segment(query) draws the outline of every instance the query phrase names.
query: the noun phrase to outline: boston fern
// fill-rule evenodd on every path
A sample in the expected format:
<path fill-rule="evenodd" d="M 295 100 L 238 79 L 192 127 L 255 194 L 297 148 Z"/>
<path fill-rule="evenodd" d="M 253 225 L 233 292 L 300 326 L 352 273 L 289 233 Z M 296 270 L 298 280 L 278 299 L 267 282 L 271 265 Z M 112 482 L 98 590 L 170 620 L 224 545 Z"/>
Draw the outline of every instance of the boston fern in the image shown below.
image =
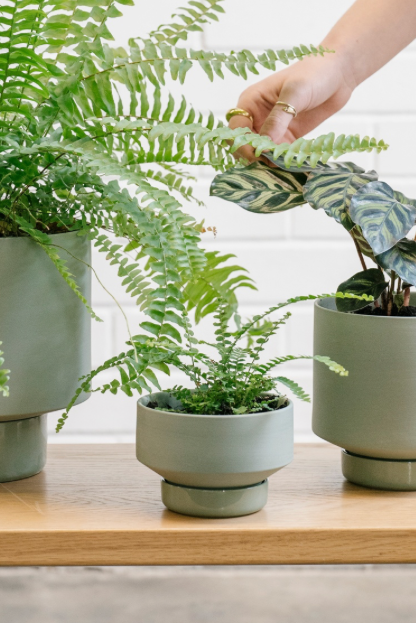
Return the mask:
<path fill-rule="evenodd" d="M 180 345 L 187 331 L 183 316 L 184 308 L 195 308 L 198 318 L 217 309 L 226 301 L 228 315 L 236 311 L 236 288 L 253 286 L 240 267 L 225 268 L 226 258 L 204 252 L 200 245 L 201 227 L 182 210 L 182 202 L 193 199 L 190 174 L 183 166 L 211 166 L 221 171 L 231 165 L 231 152 L 243 144 L 253 145 L 258 155 L 268 149 L 276 156 L 302 163 L 307 156 L 313 162 L 356 150 L 385 148 L 384 143 L 364 138 L 327 135 L 314 140 L 300 139 L 292 144 L 276 145 L 269 139 L 245 129 L 230 130 L 212 116 L 200 114 L 182 98 L 178 103 L 164 88 L 166 74 L 182 83 L 194 65 L 202 68 L 210 80 L 215 76 L 222 79 L 227 71 L 245 78 L 248 72 L 257 73 L 260 67 L 274 70 L 277 64 L 331 51 L 304 45 L 288 50 L 268 50 L 257 56 L 244 49 L 227 54 L 190 49 L 182 45 L 190 32 L 201 30 L 203 24 L 216 19 L 222 11 L 223 0 L 190 1 L 169 23 L 143 37 L 133 38 L 125 48 L 112 46 L 110 19 L 122 17 L 121 6 L 134 4 L 133 0 L 43 0 L 35 4 L 24 0 L 3 0 L 0 9 L 0 236 L 28 236 L 44 250 L 71 289 L 83 300 L 77 285 L 66 267 L 65 256 L 54 244 L 51 234 L 75 230 L 88 237 L 118 270 L 122 283 L 149 319 L 141 327 L 157 342 L 164 338 Z M 122 353 L 91 374 L 90 381 L 100 371 L 118 367 L 122 381 L 115 381 L 110 389 L 133 387 L 140 392 L 155 383 L 155 376 L 142 341 L 133 342 L 133 355 Z M 0 372 L 0 386 L 5 392 L 7 371 Z M 132 374 L 135 380 L 126 384 L 125 374 Z"/>

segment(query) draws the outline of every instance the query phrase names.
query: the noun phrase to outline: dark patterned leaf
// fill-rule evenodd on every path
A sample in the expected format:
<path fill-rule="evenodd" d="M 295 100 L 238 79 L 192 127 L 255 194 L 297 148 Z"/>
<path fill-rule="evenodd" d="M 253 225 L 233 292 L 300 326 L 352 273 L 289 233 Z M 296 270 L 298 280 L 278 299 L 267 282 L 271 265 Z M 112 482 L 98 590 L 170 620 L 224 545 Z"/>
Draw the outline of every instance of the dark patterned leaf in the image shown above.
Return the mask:
<path fill-rule="evenodd" d="M 345 227 L 349 231 L 354 227 L 354 223 L 349 214 L 349 209 L 352 196 L 363 186 L 378 178 L 377 173 L 373 171 L 366 172 L 361 168 L 352 163 L 346 162 L 342 163 L 332 163 L 331 167 L 311 173 L 305 186 L 304 192 L 305 198 L 314 209 L 324 209 L 327 214 Z"/>
<path fill-rule="evenodd" d="M 378 265 L 387 270 L 394 270 L 402 279 L 404 281 L 414 286 L 416 285 L 416 242 L 405 238 L 400 241 L 392 248 L 381 254 L 376 257 Z"/>
<path fill-rule="evenodd" d="M 349 293 L 359 295 L 367 295 L 371 296 L 376 300 L 387 287 L 388 285 L 384 278 L 383 272 L 378 269 L 373 268 L 359 272 L 349 279 L 340 284 L 336 292 Z M 344 312 L 349 312 L 356 311 L 365 307 L 368 305 L 368 301 L 356 299 L 346 299 L 336 298 L 336 305 L 338 310 Z"/>
<path fill-rule="evenodd" d="M 260 213 L 271 213 L 284 211 L 305 203 L 303 195 L 303 187 L 307 178 L 305 174 L 301 172 L 294 173 L 276 168 L 271 168 L 261 162 L 256 162 L 244 168 L 234 168 L 215 177 L 211 186 L 210 194 L 235 203 L 247 210 Z"/>
<path fill-rule="evenodd" d="M 387 184 L 383 182 L 371 182 L 357 192 L 352 199 L 350 211 L 351 217 L 362 229 L 364 236 L 377 256 L 390 249 L 399 241 L 403 239 L 414 225 L 416 216 L 416 203 L 412 200 L 408 199 L 401 193 L 396 192 Z"/>

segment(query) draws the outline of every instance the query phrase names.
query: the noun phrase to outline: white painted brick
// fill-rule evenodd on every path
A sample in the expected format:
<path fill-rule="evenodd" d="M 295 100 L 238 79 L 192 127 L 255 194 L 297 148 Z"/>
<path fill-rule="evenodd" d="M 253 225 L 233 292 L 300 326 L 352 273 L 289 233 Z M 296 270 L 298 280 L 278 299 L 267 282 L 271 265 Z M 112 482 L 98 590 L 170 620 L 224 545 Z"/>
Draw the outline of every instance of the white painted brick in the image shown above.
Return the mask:
<path fill-rule="evenodd" d="M 218 24 L 213 24 L 205 28 L 206 33 L 205 38 L 207 47 L 218 48 L 228 47 L 237 49 L 255 47 L 269 47 L 275 49 L 300 44 L 319 43 L 324 37 L 333 25 L 352 4 L 352 0 L 313 0 L 298 0 L 286 4 L 283 0 L 259 0 L 254 7 L 252 0 L 228 0 L 224 5 L 226 12 Z"/>
<path fill-rule="evenodd" d="M 359 86 L 352 95 L 351 99 L 344 109 L 347 112 L 360 111 L 366 111 L 372 116 L 374 112 L 393 113 L 396 117 L 397 113 L 411 113 L 415 111 L 416 99 L 416 85 L 412 78 L 416 70 L 416 56 L 415 51 L 404 50 L 384 67 Z"/>
<path fill-rule="evenodd" d="M 258 292 L 248 291 L 241 291 L 239 298 L 242 303 L 266 306 L 297 295 L 316 294 L 335 291 L 339 283 L 360 270 L 360 266 L 353 243 L 347 239 L 345 243 L 341 241 L 315 244 L 308 242 L 299 242 L 265 243 L 260 246 L 254 245 L 229 245 L 229 250 L 236 254 L 240 263 L 250 269 L 250 273 L 258 288 Z"/>
<path fill-rule="evenodd" d="M 398 114 L 393 117 L 387 117 L 377 123 L 377 134 L 381 136 L 390 145 L 389 149 L 378 156 L 377 169 L 381 175 L 407 175 L 416 177 L 416 159 L 415 155 L 416 133 L 416 115 L 411 116 Z M 416 112 L 416 96 L 413 100 Z"/>
<path fill-rule="evenodd" d="M 238 240 L 268 240 L 284 239 L 289 233 L 290 211 L 278 214 L 258 214 L 247 211 L 235 204 L 218 198 L 209 196 L 209 184 L 199 184 L 194 194 L 204 202 L 206 207 L 184 205 L 184 209 L 198 221 L 205 220 L 205 226 L 215 226 L 217 230 L 217 241 L 223 243 Z M 208 231 L 201 240 L 204 245 L 212 240 L 212 234 Z"/>
<path fill-rule="evenodd" d="M 112 307 L 104 306 L 94 305 L 94 312 L 101 318 L 103 322 L 92 320 L 92 365 L 94 369 L 103 363 L 102 362 L 114 355 L 114 341 L 113 337 L 114 333 L 114 311 Z"/>
<path fill-rule="evenodd" d="M 316 242 L 324 240 L 338 240 L 345 242 L 349 240 L 349 236 L 345 229 L 333 219 L 327 216 L 323 210 L 314 210 L 307 203 L 306 205 L 293 209 L 291 213 L 293 221 L 292 237 L 296 239 L 312 239 L 312 234 L 310 233 L 314 231 L 313 238 Z"/>

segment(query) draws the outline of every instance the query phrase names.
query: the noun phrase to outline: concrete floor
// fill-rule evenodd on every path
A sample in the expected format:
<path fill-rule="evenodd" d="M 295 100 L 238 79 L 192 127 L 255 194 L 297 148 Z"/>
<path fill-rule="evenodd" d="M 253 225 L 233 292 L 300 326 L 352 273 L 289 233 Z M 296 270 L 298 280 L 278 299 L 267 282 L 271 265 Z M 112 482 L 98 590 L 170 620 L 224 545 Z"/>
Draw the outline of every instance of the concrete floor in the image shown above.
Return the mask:
<path fill-rule="evenodd" d="M 416 566 L 300 567 L 245 567 L 91 568 L 6 568 L 0 570 L 0 623 L 246 623 L 362 623 L 416 623 Z"/>

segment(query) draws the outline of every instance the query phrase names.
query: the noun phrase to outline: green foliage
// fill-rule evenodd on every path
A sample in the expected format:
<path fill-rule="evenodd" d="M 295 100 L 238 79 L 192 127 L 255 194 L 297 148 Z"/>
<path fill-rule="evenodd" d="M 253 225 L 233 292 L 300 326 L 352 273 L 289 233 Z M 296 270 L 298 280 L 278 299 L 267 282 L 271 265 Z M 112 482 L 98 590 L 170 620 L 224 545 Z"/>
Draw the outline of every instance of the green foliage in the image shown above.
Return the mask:
<path fill-rule="evenodd" d="M 210 194 L 235 203 L 241 207 L 252 212 L 271 213 L 287 210 L 306 202 L 303 196 L 303 186 L 306 182 L 307 176 L 302 172 L 293 173 L 277 168 L 271 168 L 260 162 L 256 162 L 243 169 L 230 169 L 224 173 L 217 175 L 211 186 Z"/>
<path fill-rule="evenodd" d="M 327 168 L 311 172 L 305 185 L 304 192 L 305 200 L 315 209 L 323 208 L 327 215 L 333 218 L 349 231 L 354 227 L 354 223 L 349 214 L 350 203 L 352 197 L 362 186 L 367 184 L 378 177 L 375 171 L 365 172 L 362 168 L 357 166 L 353 163 L 345 162 L 338 164 L 334 163 L 331 168 Z"/>
<path fill-rule="evenodd" d="M 372 182 L 359 190 L 352 199 L 350 213 L 352 218 L 361 228 L 365 237 L 376 255 L 382 254 L 390 249 L 406 235 L 414 225 L 416 216 L 416 202 L 409 200 L 401 193 L 397 193 L 387 184 L 383 182 Z"/>
<path fill-rule="evenodd" d="M 349 279 L 339 285 L 337 292 L 352 293 L 359 295 L 367 294 L 372 296 L 376 301 L 389 285 L 385 278 L 381 269 L 371 268 L 364 271 L 359 272 Z M 356 311 L 368 305 L 366 301 L 355 299 L 337 299 L 336 303 L 338 311 L 347 312 Z"/>
<path fill-rule="evenodd" d="M 333 371 L 344 377 L 348 372 L 341 366 L 325 357 L 300 357 L 288 356 L 274 359 L 265 364 L 259 363 L 266 344 L 289 318 L 291 314 L 287 313 L 277 321 L 270 320 L 268 328 L 257 338 L 251 346 L 242 347 L 240 343 L 247 335 L 256 319 L 251 319 L 235 332 L 230 331 L 226 306 L 221 306 L 215 315 L 214 322 L 216 339 L 214 344 L 196 340 L 193 335 L 186 349 L 166 342 L 149 342 L 149 345 L 163 353 L 164 362 L 186 373 L 194 386 L 190 389 L 180 386 L 173 387 L 169 392 L 182 403 L 181 410 L 186 413 L 216 415 L 225 415 L 251 413 L 278 409 L 288 404 L 287 398 L 278 390 L 279 383 L 289 388 L 300 399 L 309 401 L 309 397 L 300 386 L 285 377 L 271 377 L 268 373 L 282 363 L 299 359 L 315 359 L 325 364 Z M 316 297 L 298 297 L 268 310 L 262 316 L 268 316 L 274 310 L 280 309 L 293 302 Z M 204 352 L 198 345 L 208 346 L 208 352 Z M 215 357 L 211 353 L 212 349 L 216 352 Z"/>
<path fill-rule="evenodd" d="M 178 20 L 169 24 L 159 26 L 156 30 L 149 33 L 149 37 L 158 43 L 165 42 L 171 45 L 175 45 L 180 40 L 187 40 L 189 32 L 202 31 L 202 25 L 210 21 L 218 21 L 217 13 L 225 12 L 220 3 L 225 0 L 198 0 L 200 1 L 191 0 L 188 6 L 180 8 L 184 13 L 177 13 L 172 15 L 172 18 L 178 18 Z"/>
<path fill-rule="evenodd" d="M 194 200 L 190 177 L 184 166 L 205 165 L 222 172 L 233 163 L 231 153 L 242 144 L 252 144 L 258 154 L 268 150 L 275 157 L 284 157 L 285 166 L 315 162 L 355 150 L 385 150 L 385 144 L 368 138 L 327 136 L 280 145 L 245 129 L 230 130 L 211 114 L 203 116 L 183 99 L 177 102 L 164 88 L 166 75 L 183 83 L 192 67 L 200 68 L 210 77 L 223 78 L 225 70 L 244 78 L 262 67 L 274 70 L 277 64 L 328 52 L 321 47 L 305 46 L 256 54 L 243 50 L 226 54 L 177 46 L 209 21 L 215 21 L 222 11 L 222 0 L 194 0 L 179 10 L 173 21 L 142 37 L 133 38 L 126 47 L 114 47 L 110 24 L 114 18 L 121 18 L 123 5 L 133 5 L 133 0 L 49 0 L 30 5 L 27 0 L 3 0 L 0 10 L 0 236 L 28 236 L 44 250 L 76 296 L 82 297 L 50 235 L 75 230 L 92 241 L 112 264 L 116 265 L 123 285 L 147 318 L 140 328 L 144 332 L 131 341 L 132 348 L 102 365 L 99 370 L 118 370 L 122 378 L 104 386 L 105 391 L 148 391 L 156 378 L 153 369 L 167 371 L 161 353 L 147 342 L 151 339 L 180 345 L 189 340 L 190 322 L 185 311 L 193 309 L 198 319 L 225 306 L 230 316 L 237 309 L 236 290 L 241 287 L 255 287 L 239 266 L 226 264 L 229 256 L 206 254 L 200 246 L 201 234 L 198 224 L 182 210 L 182 201 Z M 89 391 L 97 370 L 83 380 L 83 390 Z"/>
<path fill-rule="evenodd" d="M 219 298 L 227 302 L 227 313 L 228 317 L 237 312 L 238 304 L 236 290 L 240 288 L 256 289 L 252 279 L 247 275 L 247 271 L 237 265 L 222 264 L 235 257 L 233 254 L 220 255 L 218 251 L 213 251 L 205 253 L 206 261 L 205 268 L 199 275 L 198 280 L 190 281 L 185 284 L 184 291 L 185 298 L 188 302 L 187 307 L 188 311 L 194 309 L 196 322 L 199 322 L 202 318 L 215 311 L 218 305 Z"/>
<path fill-rule="evenodd" d="M 358 295 L 342 292 L 334 294 L 310 295 L 295 297 L 271 307 L 262 314 L 255 316 L 234 331 L 229 328 L 229 312 L 227 304 L 223 300 L 215 312 L 216 341 L 212 344 L 196 339 L 187 311 L 183 308 L 178 329 L 183 339 L 162 338 L 155 331 L 153 339 L 144 333 L 132 337 L 130 350 L 108 360 L 84 378 L 62 417 L 58 420 L 57 433 L 62 429 L 70 411 L 81 393 L 98 391 L 116 394 L 120 391 L 131 397 L 134 391 L 152 393 L 152 387 L 160 389 L 159 381 L 154 371 L 159 371 L 169 375 L 172 367 L 187 375 L 193 385 L 193 393 L 187 388 L 175 387 L 171 390 L 175 396 L 188 403 L 193 413 L 218 413 L 251 412 L 276 408 L 276 396 L 283 396 L 276 390 L 280 379 L 267 376 L 267 372 L 280 364 L 304 357 L 285 356 L 262 365 L 259 361 L 261 354 L 269 340 L 291 315 L 287 314 L 278 320 L 268 320 L 267 324 L 261 325 L 270 315 L 298 302 L 333 297 L 344 299 L 360 299 L 371 303 L 374 299 L 368 295 Z M 93 383 L 100 373 L 116 369 L 120 377 L 94 390 Z M 346 375 L 345 369 L 323 355 L 314 357 L 339 375 Z M 307 400 L 307 394 L 295 383 L 292 388 L 296 395 Z M 274 392 L 270 400 L 264 399 L 264 394 Z M 250 337 L 246 346 L 241 346 L 239 342 Z M 214 359 L 211 352 L 214 348 L 218 357 Z M 208 353 L 201 349 L 199 345 L 204 346 Z M 288 382 L 280 381 L 286 386 Z"/>
<path fill-rule="evenodd" d="M 391 270 L 398 274 L 404 282 L 416 286 L 416 242 L 405 238 L 398 242 L 395 246 L 376 257 L 377 261 L 381 267 L 387 270 Z"/>
<path fill-rule="evenodd" d="M 365 295 L 375 302 L 382 314 L 391 315 L 394 301 L 401 302 L 399 307 L 409 305 L 409 296 L 403 293 L 410 285 L 416 286 L 416 242 L 405 238 L 416 223 L 416 200 L 407 198 L 403 193 L 394 190 L 384 182 L 379 182 L 375 171 L 366 172 L 352 162 L 328 163 L 308 157 L 297 165 L 287 161 L 287 156 L 265 155 L 277 168 L 267 168 L 259 163 L 242 168 L 237 168 L 216 177 L 212 185 L 211 194 L 232 201 L 245 208 L 259 213 L 278 212 L 307 202 L 315 209 L 321 208 L 347 230 L 354 241 L 363 270 L 339 285 L 338 292 Z M 363 300 L 337 300 L 338 311 L 353 312 L 367 306 Z M 377 267 L 367 269 L 364 257 L 371 259 Z M 293 201 L 288 191 L 288 184 L 293 191 Z M 383 269 L 388 273 L 390 284 L 383 273 Z M 280 181 L 284 175 L 285 183 Z M 282 169 L 287 163 L 288 169 Z"/>
<path fill-rule="evenodd" d="M 3 366 L 5 362 L 3 357 L 1 356 L 4 354 L 0 349 L 0 391 L 4 397 L 9 395 L 9 388 L 7 384 L 9 380 L 9 376 L 10 370 L 8 370 L 2 367 Z M 0 345 L 1 347 L 1 343 L 0 341 Z"/>

